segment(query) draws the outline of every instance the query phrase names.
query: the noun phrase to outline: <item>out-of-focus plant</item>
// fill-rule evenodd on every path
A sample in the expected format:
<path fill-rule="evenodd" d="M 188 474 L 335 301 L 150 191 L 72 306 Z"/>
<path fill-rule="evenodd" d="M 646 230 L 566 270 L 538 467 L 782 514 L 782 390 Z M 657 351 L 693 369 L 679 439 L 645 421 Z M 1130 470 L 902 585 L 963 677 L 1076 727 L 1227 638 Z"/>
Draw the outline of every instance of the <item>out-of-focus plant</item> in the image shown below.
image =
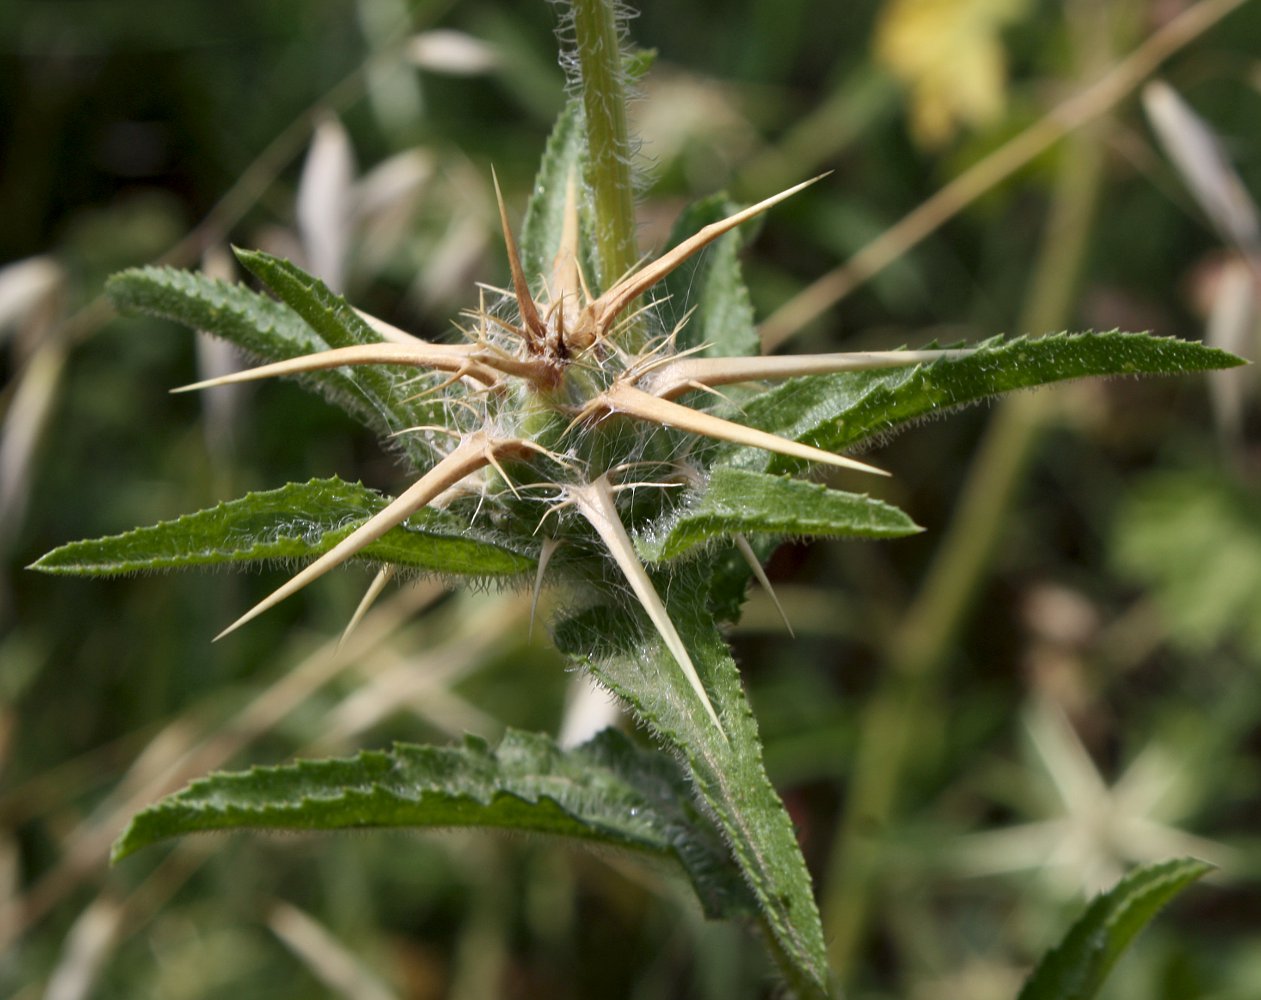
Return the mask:
<path fill-rule="evenodd" d="M 924 145 L 939 146 L 948 141 L 959 127 L 991 125 L 1003 112 L 1006 78 L 1005 57 L 999 35 L 1002 29 L 1026 12 L 1028 0 L 894 0 L 883 7 L 875 41 L 876 55 L 908 89 L 912 134 Z"/>

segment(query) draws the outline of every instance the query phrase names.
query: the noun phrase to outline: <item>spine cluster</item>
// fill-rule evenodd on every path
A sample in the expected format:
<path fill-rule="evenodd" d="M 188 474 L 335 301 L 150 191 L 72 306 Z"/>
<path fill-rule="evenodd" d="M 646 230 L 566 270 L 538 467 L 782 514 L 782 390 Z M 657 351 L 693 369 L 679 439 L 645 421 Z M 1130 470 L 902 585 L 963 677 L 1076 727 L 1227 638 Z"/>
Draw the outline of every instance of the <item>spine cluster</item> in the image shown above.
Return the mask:
<path fill-rule="evenodd" d="M 576 180 L 570 179 L 561 239 L 549 275 L 541 276 L 536 297 L 524 272 L 501 196 L 498 201 L 513 287 L 487 290 L 501 300 L 466 313 L 464 344 L 430 344 L 372 317 L 364 317 L 383 338 L 381 343 L 331 349 L 185 387 L 193 389 L 360 364 L 418 368 L 417 396 L 433 398 L 436 421 L 399 432 L 426 435 L 436 462 L 390 504 L 224 630 L 225 635 L 321 577 L 427 506 L 446 506 L 465 496 L 474 503 L 470 516 L 488 516 L 519 534 L 521 518 L 529 519 L 540 546 L 538 585 L 543 581 L 551 556 L 566 540 L 601 548 L 672 654 L 715 725 L 723 728 L 692 662 L 627 532 L 627 522 L 644 523 L 661 514 L 670 492 L 703 489 L 703 476 L 689 456 L 697 441 L 715 440 L 882 475 L 874 466 L 734 422 L 704 408 L 727 385 L 815 374 L 913 364 L 963 352 L 939 351 L 761 357 L 710 357 L 676 347 L 679 329 L 643 336 L 651 308 L 634 306 L 677 267 L 724 234 L 812 183 L 798 185 L 702 229 L 661 256 L 594 294 L 580 263 Z M 745 539 L 735 540 L 760 579 L 765 579 Z"/>

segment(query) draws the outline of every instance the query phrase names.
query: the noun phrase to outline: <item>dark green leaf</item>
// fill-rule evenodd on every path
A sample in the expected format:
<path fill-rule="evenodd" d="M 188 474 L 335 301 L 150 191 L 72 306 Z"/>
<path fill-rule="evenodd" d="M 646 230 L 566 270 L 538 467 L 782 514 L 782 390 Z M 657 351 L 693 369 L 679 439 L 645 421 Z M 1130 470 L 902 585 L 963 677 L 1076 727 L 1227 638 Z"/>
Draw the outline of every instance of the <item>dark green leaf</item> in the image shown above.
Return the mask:
<path fill-rule="evenodd" d="M 573 177 L 580 206 L 585 157 L 585 137 L 581 101 L 573 98 L 567 102 L 550 135 L 526 210 L 520 241 L 520 253 L 523 269 L 533 289 L 541 276 L 550 277 L 562 234 L 568 183 Z M 590 240 L 579 240 L 583 248 L 590 248 Z M 580 221 L 585 222 L 585 212 L 580 209 Z M 593 273 L 588 261 L 586 273 Z"/>
<path fill-rule="evenodd" d="M 110 279 L 105 290 L 123 315 L 149 315 L 181 323 L 228 340 L 262 361 L 278 361 L 322 351 L 330 346 L 296 313 L 286 305 L 239 284 L 229 284 L 202 274 L 163 267 L 144 267 L 121 272 Z M 302 382 L 318 389 L 333 401 L 353 408 L 360 406 L 361 396 L 342 370 L 301 375 Z"/>
<path fill-rule="evenodd" d="M 1094 901 L 1059 945 L 1044 957 L 1020 993 L 1018 1000 L 1087 1000 L 1094 997 L 1121 953 L 1157 912 L 1185 887 L 1214 867 L 1194 859 L 1181 859 L 1141 867 L 1131 872 L 1111 890 Z"/>
<path fill-rule="evenodd" d="M 707 577 L 702 560 L 674 568 L 669 587 L 659 587 L 672 619 L 691 656 L 727 736 L 717 730 L 675 660 L 637 608 L 600 605 L 560 624 L 556 643 L 626 702 L 672 751 L 686 761 L 698 794 L 720 827 L 758 903 L 767 938 L 797 994 L 817 998 L 828 996 L 828 976 L 822 930 L 809 878 L 791 820 L 765 774 L 757 729 L 736 666 L 706 607 Z"/>
<path fill-rule="evenodd" d="M 713 471 L 704 489 L 697 491 L 695 503 L 685 503 L 665 521 L 636 538 L 636 546 L 642 557 L 654 562 L 673 558 L 711 539 L 758 533 L 780 535 L 883 538 L 902 537 L 920 530 L 901 510 L 869 497 L 835 490 L 813 482 L 720 466 Z"/>
<path fill-rule="evenodd" d="M 235 255 L 242 265 L 266 284 L 316 331 L 331 348 L 380 343 L 384 339 L 357 314 L 349 304 L 317 278 L 305 272 L 289 261 L 258 251 L 234 248 Z"/>
<path fill-rule="evenodd" d="M 920 420 L 1002 393 L 1085 376 L 1174 374 L 1232 367 L 1244 363 L 1231 354 L 1188 341 L 1130 333 L 1062 334 L 1037 339 L 989 340 L 963 358 L 901 368 L 794 379 L 748 403 L 741 421 L 795 440 L 801 440 L 829 451 L 840 451 Z M 776 468 L 791 467 L 792 459 L 757 457 L 745 451 L 738 461 Z"/>
<path fill-rule="evenodd" d="M 322 554 L 388 504 L 388 499 L 364 486 L 330 478 L 253 494 L 178 519 L 104 538 L 69 543 L 46 554 L 31 567 L 56 574 L 101 576 L 160 569 L 310 558 Z M 362 550 L 357 558 L 433 572 L 485 577 L 518 574 L 532 569 L 534 558 L 469 529 L 458 517 L 427 508 Z"/>
<path fill-rule="evenodd" d="M 704 344 L 711 345 L 704 353 L 716 356 L 754 355 L 760 353 L 761 348 L 749 295 L 743 279 L 738 255 L 742 244 L 741 230 L 737 229 L 723 236 L 704 251 L 685 262 L 662 282 L 659 298 L 669 299 L 659 306 L 669 328 L 682 321 L 688 310 L 696 306 L 696 311 L 679 333 L 678 348 L 684 350 Z M 738 211 L 738 207 L 723 195 L 715 195 L 690 205 L 676 221 L 667 245 L 673 247 L 709 224 L 720 220 Z"/>
<path fill-rule="evenodd" d="M 323 282 L 289 262 L 262 252 L 237 249 L 236 254 L 241 264 L 263 281 L 314 329 L 329 346 L 334 348 L 379 343 L 383 338 L 357 314 L 345 299 L 331 291 Z M 414 404 L 416 369 L 402 366 L 365 365 L 342 369 L 360 397 L 356 412 L 371 414 L 370 424 L 384 437 L 407 427 L 436 422 L 442 418 L 441 401 L 431 397 L 427 404 Z M 417 465 L 425 465 L 435 457 L 423 435 L 404 435 L 394 439 Z"/>
<path fill-rule="evenodd" d="M 109 278 L 106 289 L 115 306 L 126 315 L 144 314 L 164 318 L 215 334 L 236 344 L 252 354 L 267 361 L 282 360 L 326 349 L 329 345 L 299 316 L 286 305 L 238 284 L 229 284 L 200 273 L 164 267 L 145 267 L 126 270 Z"/>
<path fill-rule="evenodd" d="M 196 832 L 239 829 L 326 830 L 372 827 L 447 828 L 473 826 L 565 836 L 593 844 L 626 849 L 680 863 L 710 916 L 750 915 L 754 908 L 745 885 L 734 875 L 724 843 L 710 820 L 695 805 L 685 776 L 672 756 L 635 747 L 624 735 L 609 729 L 578 749 L 562 752 L 547 736 L 509 730 L 494 751 L 478 738 L 468 736 L 462 746 L 445 748 L 397 745 L 389 752 L 365 751 L 350 759 L 304 762 L 207 777 L 136 815 L 113 848 L 115 862 L 156 841 Z"/>
<path fill-rule="evenodd" d="M 338 343 L 328 340 L 290 306 L 237 284 L 229 284 L 202 274 L 167 268 L 148 267 L 127 270 L 111 278 L 106 288 L 112 300 L 123 314 L 144 314 L 172 320 L 226 339 L 263 361 L 278 361 L 315 353 L 347 343 L 345 334 L 332 329 Z M 381 370 L 342 368 L 296 375 L 297 382 L 318 392 L 382 436 L 413 423 L 423 423 L 415 409 L 399 406 L 397 415 L 381 402 Z M 419 436 L 409 435 L 398 440 L 415 464 L 427 464 L 432 457 Z M 252 260 L 267 256 L 245 254 Z M 398 375 L 391 384 L 408 376 Z"/>

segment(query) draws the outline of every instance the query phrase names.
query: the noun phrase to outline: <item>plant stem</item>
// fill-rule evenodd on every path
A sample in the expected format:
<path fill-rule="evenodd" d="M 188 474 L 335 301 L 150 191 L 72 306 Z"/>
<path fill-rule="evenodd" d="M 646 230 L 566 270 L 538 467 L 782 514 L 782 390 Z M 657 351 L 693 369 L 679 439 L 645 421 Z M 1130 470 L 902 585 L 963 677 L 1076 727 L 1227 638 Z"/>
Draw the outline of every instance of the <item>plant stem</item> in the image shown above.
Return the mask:
<path fill-rule="evenodd" d="M 631 151 L 627 118 L 627 99 L 620 32 L 614 5 L 610 0 L 572 0 L 573 20 L 588 145 L 587 183 L 591 193 L 600 286 L 606 289 L 633 268 L 638 259 L 630 165 Z"/>
<path fill-rule="evenodd" d="M 931 758 L 923 740 L 936 729 L 937 685 L 955 639 L 985 578 L 1054 398 L 1049 394 L 1022 394 L 1004 402 L 995 416 L 971 469 L 954 516 L 915 601 L 908 610 L 889 649 L 886 677 L 864 716 L 845 816 L 830 853 L 823 912 L 829 943 L 829 965 L 841 975 L 849 973 L 866 932 L 873 891 L 880 874 L 882 836 L 894 812 L 912 748 Z M 1103 148 L 1096 130 L 1077 132 L 1062 151 L 1053 199 L 1033 282 L 1021 319 L 1020 332 L 1040 333 L 1062 328 L 1070 314 L 1103 174 Z M 1078 30 L 1097 65 L 1099 46 L 1088 41 L 1097 25 L 1092 18 L 1079 18 Z M 1102 29 L 1093 38 L 1107 38 Z"/>

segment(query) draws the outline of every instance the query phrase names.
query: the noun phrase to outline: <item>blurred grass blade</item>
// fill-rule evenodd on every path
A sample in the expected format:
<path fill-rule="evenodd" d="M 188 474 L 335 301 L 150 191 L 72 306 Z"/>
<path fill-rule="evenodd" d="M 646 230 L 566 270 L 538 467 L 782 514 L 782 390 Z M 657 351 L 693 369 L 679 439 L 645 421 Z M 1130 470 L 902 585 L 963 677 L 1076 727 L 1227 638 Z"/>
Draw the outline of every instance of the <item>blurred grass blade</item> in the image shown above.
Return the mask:
<path fill-rule="evenodd" d="M 34 317 L 54 306 L 66 279 L 65 269 L 51 255 L 43 254 L 0 266 L 0 345 L 4 342 L 13 331 L 19 330 Z"/>
<path fill-rule="evenodd" d="M 921 530 L 907 515 L 895 507 L 863 495 L 834 490 L 817 483 L 728 467 L 715 468 L 695 503 L 682 505 L 672 513 L 666 524 L 654 524 L 636 538 L 636 548 L 642 557 L 652 562 L 672 559 L 714 538 L 725 538 L 735 534 L 807 535 L 814 537 L 850 537 L 887 538 L 907 536 Z"/>
<path fill-rule="evenodd" d="M 6 386 L 8 405 L 0 422 L 0 551 L 7 551 L 20 535 L 29 501 L 33 478 L 32 472 L 37 460 L 43 433 L 55 411 L 69 355 L 69 348 L 60 338 L 45 336 L 16 379 L 16 386 Z"/>
<path fill-rule="evenodd" d="M 1094 997 L 1120 955 L 1133 939 L 1169 901 L 1187 886 L 1212 869 L 1211 865 L 1195 859 L 1180 859 L 1141 867 L 1129 873 L 1113 889 L 1097 898 L 1073 926 L 1061 943 L 1043 958 L 1019 995 L 1018 1000 L 1089 1000 Z"/>
<path fill-rule="evenodd" d="M 1255 204 L 1225 154 L 1214 132 L 1187 104 L 1172 87 L 1162 81 L 1153 81 L 1142 90 L 1142 102 L 1149 121 L 1161 145 L 1181 175 L 1185 184 L 1221 236 L 1247 254 L 1261 253 L 1261 229 Z"/>
<path fill-rule="evenodd" d="M 0 348 L 13 341 L 8 357 L 14 373 L 0 398 L 0 551 L 7 551 L 21 530 L 33 480 L 32 473 L 45 427 L 55 409 L 70 348 L 58 331 L 67 278 L 64 268 L 49 255 L 40 255 L 0 267 Z"/>
<path fill-rule="evenodd" d="M 1117 331 L 1106 333 L 1059 334 L 1040 338 L 991 339 L 978 345 L 971 354 L 923 365 L 872 372 L 849 373 L 790 380 L 747 404 L 740 422 L 829 451 L 843 450 L 928 416 L 933 416 L 1004 393 L 1087 376 L 1172 374 L 1228 368 L 1245 363 L 1233 355 L 1194 342 Z M 746 467 L 759 462 L 778 469 L 791 464 L 791 459 L 744 454 L 739 462 Z"/>
<path fill-rule="evenodd" d="M 722 837 L 693 802 L 688 779 L 671 756 L 638 748 L 616 730 L 607 730 L 577 750 L 561 751 L 548 736 L 509 730 L 495 749 L 471 735 L 459 747 L 442 748 L 398 744 L 389 752 L 365 751 L 352 758 L 318 761 L 210 775 L 136 815 L 112 849 L 115 862 L 158 840 L 212 830 L 331 830 L 371 827 L 445 828 L 476 826 L 511 831 L 563 835 L 588 844 L 621 848 L 677 862 L 689 877 L 709 917 L 747 915 L 755 911 L 747 889 L 731 866 Z"/>
<path fill-rule="evenodd" d="M 1255 343 L 1259 317 L 1258 284 L 1253 270 L 1242 260 L 1223 261 L 1214 291 L 1206 332 L 1206 342 L 1212 346 L 1253 359 L 1261 352 L 1261 344 Z M 1243 444 L 1246 404 L 1257 392 L 1256 371 L 1230 370 L 1213 372 L 1209 376 L 1209 390 L 1217 427 L 1226 441 L 1235 444 Z"/>
<path fill-rule="evenodd" d="M 75 920 L 65 938 L 59 960 L 50 977 L 43 996 L 45 1000 L 89 1000 L 101 987 L 102 973 L 108 962 L 115 947 L 126 914 L 123 906 L 115 899 L 102 895 L 84 909 Z"/>
<path fill-rule="evenodd" d="M 333 477 L 256 493 L 169 521 L 108 537 L 69 543 L 42 556 L 31 568 L 62 575 L 105 576 L 152 570 L 307 558 L 321 555 L 389 504 L 389 499 L 370 489 Z M 460 519 L 426 508 L 360 551 L 359 558 L 425 571 L 483 577 L 522 574 L 534 568 L 534 558 L 481 536 Z"/>
<path fill-rule="evenodd" d="M 431 72 L 457 76 L 475 76 L 491 72 L 499 68 L 501 61 L 500 53 L 494 45 L 467 33 L 450 29 L 434 29 L 416 34 L 408 40 L 405 51 L 407 59 L 418 68 Z"/>
<path fill-rule="evenodd" d="M 348 256 L 352 205 L 352 191 L 356 177 L 355 158 L 349 135 L 339 119 L 334 116 L 326 116 L 316 125 L 299 183 L 296 205 L 296 221 L 309 269 L 331 289 L 339 292 L 344 289 L 346 261 Z"/>
<path fill-rule="evenodd" d="M 397 996 L 378 976 L 375 972 L 326 927 L 307 913 L 281 901 L 273 907 L 267 919 L 268 926 L 277 936 L 333 995 L 351 1000 L 396 1000 Z"/>

